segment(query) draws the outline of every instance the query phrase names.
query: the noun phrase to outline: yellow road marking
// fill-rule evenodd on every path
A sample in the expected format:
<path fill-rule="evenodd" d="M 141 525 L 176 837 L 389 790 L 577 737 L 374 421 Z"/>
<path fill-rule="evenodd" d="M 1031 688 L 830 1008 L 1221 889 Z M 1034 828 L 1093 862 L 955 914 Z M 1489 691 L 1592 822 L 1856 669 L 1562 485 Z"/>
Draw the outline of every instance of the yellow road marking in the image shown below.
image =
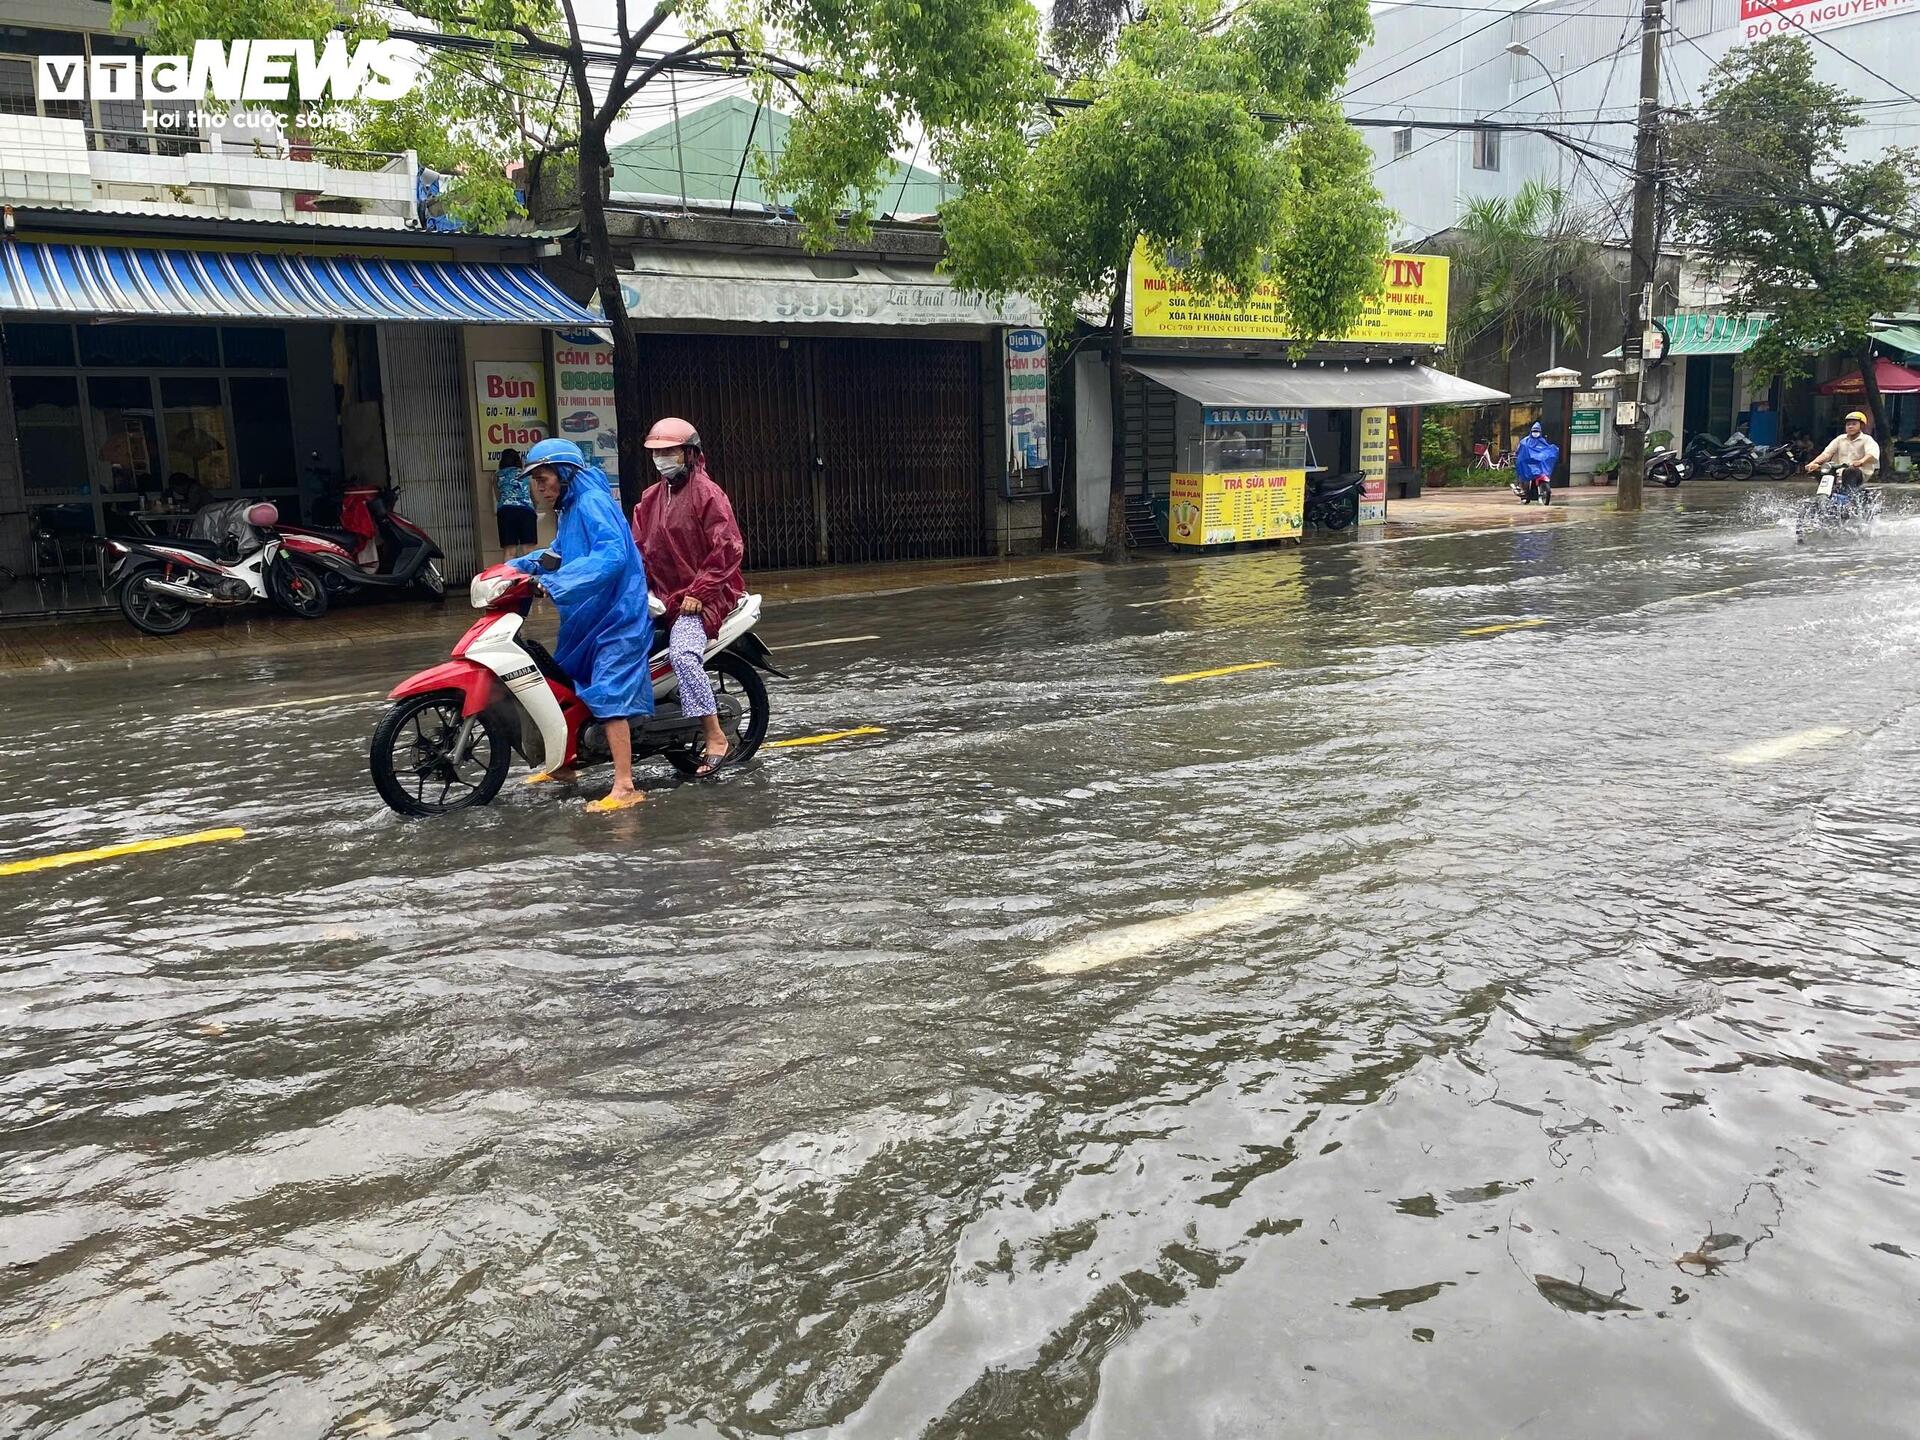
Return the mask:
<path fill-rule="evenodd" d="M 1821 726 L 1792 734 L 1756 742 L 1720 757 L 1726 762 L 1735 765 L 1760 764 L 1783 758 L 1804 749 L 1830 742 L 1851 732 L 1844 726 Z"/>
<path fill-rule="evenodd" d="M 847 730 L 790 738 L 768 742 L 765 748 L 772 749 L 805 747 L 820 745 L 847 739 L 884 734 L 884 727 L 864 726 Z"/>
<path fill-rule="evenodd" d="M 163 851 L 186 846 L 244 838 L 245 830 L 229 827 L 158 839 L 125 843 L 81 851 L 69 852 L 0 864 L 0 875 L 13 875 L 119 858 L 126 856 Z"/>
<path fill-rule="evenodd" d="M 1525 621 L 1506 623 L 1463 630 L 1459 633 L 1464 636 L 1473 636 L 1486 635 L 1521 629 L 1534 628 L 1551 623 L 1544 619 L 1530 619 Z"/>
<path fill-rule="evenodd" d="M 1166 685 L 1174 685 L 1202 679 L 1255 671 L 1276 666 L 1278 661 L 1264 660 L 1162 677 L 1159 683 Z"/>
<path fill-rule="evenodd" d="M 1185 913 L 1129 924 L 1074 941 L 1032 961 L 1037 968 L 1049 974 L 1079 973 L 1164 950 L 1194 939 L 1300 908 L 1308 901 L 1303 893 L 1284 886 L 1250 891 Z"/>
<path fill-rule="evenodd" d="M 780 643 L 782 652 L 840 645 L 861 642 L 879 640 L 881 636 L 872 634 L 814 640 L 798 643 Z"/>

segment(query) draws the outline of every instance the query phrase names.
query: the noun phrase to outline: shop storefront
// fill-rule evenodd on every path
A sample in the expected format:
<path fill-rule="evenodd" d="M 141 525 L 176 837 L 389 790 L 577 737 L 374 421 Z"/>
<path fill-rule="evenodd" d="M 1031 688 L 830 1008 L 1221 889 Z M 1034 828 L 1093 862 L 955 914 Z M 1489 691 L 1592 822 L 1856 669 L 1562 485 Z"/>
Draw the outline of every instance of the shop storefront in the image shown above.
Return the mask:
<path fill-rule="evenodd" d="M 749 569 L 981 556 L 1032 546 L 1040 540 L 1042 501 L 1049 490 L 1045 335 L 1030 328 L 1038 317 L 1025 303 L 995 304 L 956 289 L 929 264 L 728 252 L 692 246 L 636 247 L 622 280 L 625 302 L 641 339 L 643 412 L 684 416 L 698 427 L 742 525 Z M 568 394 L 557 422 L 612 457 L 611 406 L 591 403 L 602 358 L 564 335 L 556 344 L 555 382 Z"/>
<path fill-rule="evenodd" d="M 1417 439 L 1421 407 L 1505 401 L 1503 393 L 1456 378 L 1428 363 L 1445 344 L 1448 263 L 1444 256 L 1394 255 L 1386 261 L 1382 294 L 1350 333 L 1296 357 L 1285 336 L 1273 290 L 1263 287 L 1242 302 L 1198 293 L 1184 283 L 1176 260 L 1141 249 L 1134 258 L 1122 383 L 1129 525 L 1137 542 L 1194 546 L 1294 539 L 1304 533 L 1308 494 L 1317 485 L 1360 483 L 1360 527 L 1384 523 L 1395 489 L 1418 484 Z M 1102 544 L 1108 511 L 1110 435 L 1105 361 L 1089 346 L 1076 359 L 1074 375 L 1076 530 L 1083 546 Z"/>
<path fill-rule="evenodd" d="M 390 258 L 334 251 L 249 252 L 14 240 L 0 251 L 0 616 L 89 608 L 103 603 L 98 536 L 180 522 L 202 503 L 237 497 L 272 499 L 290 518 L 325 521 L 348 483 L 395 484 L 410 515 L 433 532 L 449 556 L 449 579 L 465 578 L 479 557 L 468 432 L 469 392 L 462 379 L 463 336 L 470 327 L 530 334 L 537 348 L 546 327 L 591 319 L 527 266 Z"/>

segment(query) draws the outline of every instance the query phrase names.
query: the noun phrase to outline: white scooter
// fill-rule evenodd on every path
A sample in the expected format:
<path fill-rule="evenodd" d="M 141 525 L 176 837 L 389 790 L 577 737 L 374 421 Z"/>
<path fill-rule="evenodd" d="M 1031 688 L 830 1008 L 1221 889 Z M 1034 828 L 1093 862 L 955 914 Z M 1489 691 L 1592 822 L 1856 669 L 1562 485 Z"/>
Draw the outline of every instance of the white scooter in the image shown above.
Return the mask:
<path fill-rule="evenodd" d="M 412 676 L 390 692 L 394 703 L 373 734 L 369 760 L 375 787 L 392 810 L 419 817 L 488 803 L 503 786 L 515 752 L 537 769 L 550 771 L 610 759 L 602 728 L 574 693 L 573 684 L 542 645 L 522 631 L 535 593 L 531 577 L 505 564 L 484 571 L 470 583 L 471 603 L 486 614 L 455 644 L 450 661 Z M 762 607 L 759 595 L 744 595 L 705 651 L 721 725 L 732 744 L 735 763 L 750 758 L 765 738 L 771 710 L 761 672 L 783 677 L 754 631 Z M 680 714 L 675 676 L 666 653 L 669 631 L 660 600 L 649 597 L 656 622 L 650 668 L 656 712 L 633 724 L 633 758 L 662 754 L 680 773 L 693 775 L 703 763 L 702 721 Z"/>

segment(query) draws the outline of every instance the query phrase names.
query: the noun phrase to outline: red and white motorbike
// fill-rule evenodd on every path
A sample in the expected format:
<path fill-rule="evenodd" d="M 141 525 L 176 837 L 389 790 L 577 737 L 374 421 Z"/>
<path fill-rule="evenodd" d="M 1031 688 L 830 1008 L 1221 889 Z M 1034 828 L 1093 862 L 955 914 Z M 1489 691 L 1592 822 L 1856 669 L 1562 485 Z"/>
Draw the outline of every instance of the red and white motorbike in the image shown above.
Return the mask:
<path fill-rule="evenodd" d="M 471 602 L 486 613 L 457 643 L 448 662 L 411 676 L 389 694 L 394 703 L 374 732 L 368 761 L 376 789 L 391 809 L 413 817 L 490 803 L 504 783 L 515 752 L 538 770 L 551 771 L 610 759 L 603 733 L 547 650 L 522 630 L 535 593 L 529 575 L 500 564 L 483 571 L 471 583 Z M 705 651 L 721 724 L 733 742 L 736 761 L 750 758 L 765 738 L 769 720 L 769 699 L 760 672 L 782 676 L 754 631 L 761 610 L 761 597 L 749 594 L 735 607 Z M 667 657 L 668 628 L 659 599 L 649 597 L 656 623 L 650 668 L 656 712 L 633 726 L 634 759 L 661 754 L 682 774 L 692 775 L 702 763 L 701 721 L 679 713 L 676 678 Z"/>
<path fill-rule="evenodd" d="M 188 625 L 196 609 L 235 607 L 266 599 L 303 618 L 317 618 L 327 610 L 327 596 L 319 569 L 308 553 L 317 543 L 277 532 L 278 508 L 269 502 L 250 503 L 243 500 L 208 505 L 195 518 L 192 536 L 179 538 L 146 534 L 102 537 L 101 544 L 110 561 L 106 583 L 128 621 L 148 635 L 171 635 Z"/>

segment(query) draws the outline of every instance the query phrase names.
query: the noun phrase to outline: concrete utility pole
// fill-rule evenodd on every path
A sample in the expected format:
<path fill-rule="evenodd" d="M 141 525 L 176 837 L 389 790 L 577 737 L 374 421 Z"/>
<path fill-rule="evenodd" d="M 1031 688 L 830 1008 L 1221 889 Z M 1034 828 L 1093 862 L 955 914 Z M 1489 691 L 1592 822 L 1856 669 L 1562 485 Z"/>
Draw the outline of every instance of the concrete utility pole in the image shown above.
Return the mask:
<path fill-rule="evenodd" d="M 1625 512 L 1642 508 L 1644 449 L 1647 421 L 1643 406 L 1646 366 L 1641 340 L 1653 317 L 1651 299 L 1657 272 L 1656 238 L 1658 189 L 1659 59 L 1664 0 L 1644 0 L 1630 262 L 1629 309 L 1622 354 L 1634 358 L 1623 360 L 1620 401 L 1634 403 L 1634 424 L 1623 428 L 1623 455 L 1618 475 L 1617 508 Z"/>

